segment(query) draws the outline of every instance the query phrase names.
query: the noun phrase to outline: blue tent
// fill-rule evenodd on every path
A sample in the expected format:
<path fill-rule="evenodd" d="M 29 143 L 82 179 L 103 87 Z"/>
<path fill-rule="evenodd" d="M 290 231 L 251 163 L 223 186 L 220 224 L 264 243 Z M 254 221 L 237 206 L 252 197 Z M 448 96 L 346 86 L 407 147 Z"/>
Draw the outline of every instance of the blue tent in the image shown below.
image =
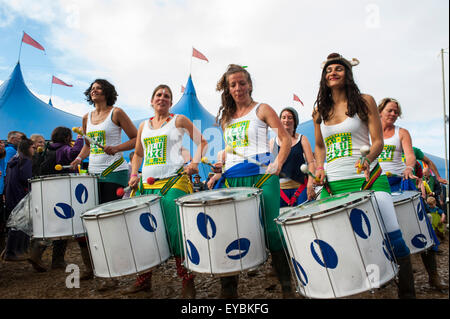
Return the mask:
<path fill-rule="evenodd" d="M 170 112 L 183 115 L 190 119 L 193 123 L 200 131 L 204 137 L 208 142 L 208 150 L 205 155 L 212 164 L 217 161 L 217 153 L 224 148 L 223 136 L 220 127 L 216 124 L 215 117 L 204 108 L 199 101 L 192 81 L 192 77 L 189 76 L 184 93 L 179 101 L 171 107 Z M 183 139 L 183 147 L 189 150 L 191 157 L 195 154 L 197 147 L 186 133 Z M 205 180 L 211 170 L 209 166 L 204 164 L 199 164 L 199 175 L 201 176 L 201 180 Z M 141 119 L 139 120 L 134 120 L 133 122 L 138 129 L 140 123 L 147 119 Z M 125 154 L 128 156 L 129 153 Z"/>
<path fill-rule="evenodd" d="M 71 128 L 75 126 L 81 126 L 82 118 L 55 108 L 39 99 L 29 90 L 24 81 L 20 66 L 18 62 L 9 78 L 0 87 L 0 139 L 6 139 L 9 131 L 20 131 L 29 136 L 34 133 L 42 134 L 48 141 L 51 137 L 51 133 L 56 126 L 65 126 Z"/>

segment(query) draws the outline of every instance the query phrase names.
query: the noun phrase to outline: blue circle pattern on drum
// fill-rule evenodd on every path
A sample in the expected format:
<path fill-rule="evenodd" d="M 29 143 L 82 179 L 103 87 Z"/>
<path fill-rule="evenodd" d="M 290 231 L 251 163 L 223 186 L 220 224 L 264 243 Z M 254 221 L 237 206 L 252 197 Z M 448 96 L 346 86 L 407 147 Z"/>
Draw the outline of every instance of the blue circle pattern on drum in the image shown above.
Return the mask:
<path fill-rule="evenodd" d="M 75 215 L 74 209 L 68 204 L 64 203 L 56 203 L 54 209 L 54 213 L 55 213 L 57 217 L 64 219 L 69 219 L 74 217 Z M 89 196 L 88 195 L 88 191 L 85 185 L 79 183 L 75 189 L 75 197 L 77 201 L 81 204 L 85 204 L 87 201 Z"/>
<path fill-rule="evenodd" d="M 197 227 L 202 236 L 206 239 L 211 239 L 215 237 L 217 228 L 215 223 L 213 219 L 208 215 L 202 212 L 200 212 L 197 216 Z M 211 237 L 208 233 L 208 232 L 209 225 L 211 229 Z"/>
<path fill-rule="evenodd" d="M 411 239 L 411 244 L 415 247 L 420 249 L 426 247 L 427 243 L 427 239 L 425 235 L 421 234 L 418 234 Z"/>
<path fill-rule="evenodd" d="M 146 231 L 151 232 L 155 232 L 158 226 L 157 221 L 155 216 L 149 212 L 145 212 L 140 215 L 140 222 L 142 226 Z"/>
<path fill-rule="evenodd" d="M 311 241 L 310 249 L 313 256 L 317 263 L 323 267 L 333 269 L 337 267 L 338 263 L 338 257 L 336 252 L 332 247 L 331 245 L 324 241 L 317 239 L 315 239 L 312 243 Z M 323 258 L 323 261 L 319 256 L 319 255 L 316 250 L 317 245 L 320 251 Z"/>
<path fill-rule="evenodd" d="M 82 183 L 78 184 L 75 190 L 75 196 L 77 200 L 80 204 L 84 204 L 87 202 L 88 198 L 88 191 L 86 187 Z"/>
<path fill-rule="evenodd" d="M 297 277 L 303 285 L 304 286 L 306 286 L 308 283 L 308 278 L 303 268 L 298 261 L 294 258 L 292 258 L 292 264 L 293 262 L 295 272 Z"/>
<path fill-rule="evenodd" d="M 355 208 L 351 210 L 350 217 L 351 224 L 355 233 L 360 237 L 364 239 L 368 239 L 371 234 L 371 225 L 369 219 L 365 213 L 362 210 Z"/>
<path fill-rule="evenodd" d="M 243 258 L 248 254 L 250 247 L 250 240 L 246 238 L 240 238 L 230 243 L 226 249 L 226 254 L 230 259 L 237 260 Z"/>
<path fill-rule="evenodd" d="M 186 240 L 187 246 L 186 244 L 187 254 L 189 259 L 193 264 L 198 265 L 200 262 L 200 256 L 195 246 L 190 240 Z"/>
<path fill-rule="evenodd" d="M 64 219 L 68 219 L 72 218 L 75 214 L 75 213 L 72 207 L 69 205 L 65 203 L 57 203 L 54 208 L 54 213 L 60 218 Z"/>

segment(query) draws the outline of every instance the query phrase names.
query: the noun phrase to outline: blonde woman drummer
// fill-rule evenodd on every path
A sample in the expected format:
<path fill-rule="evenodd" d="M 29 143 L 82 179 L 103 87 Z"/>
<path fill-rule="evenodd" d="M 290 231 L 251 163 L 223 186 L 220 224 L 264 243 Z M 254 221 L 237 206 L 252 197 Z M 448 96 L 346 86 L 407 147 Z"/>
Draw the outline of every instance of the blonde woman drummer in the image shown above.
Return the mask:
<path fill-rule="evenodd" d="M 181 234 L 178 227 L 179 223 L 175 201 L 179 197 L 193 192 L 192 185 L 187 175 L 198 174 L 198 165 L 207 149 L 207 143 L 200 132 L 185 115 L 169 113 L 172 105 L 172 92 L 167 85 L 158 85 L 152 95 L 151 102 L 155 115 L 148 120 L 143 121 L 139 127 L 129 186 L 135 189 L 139 187 L 137 194 L 158 194 L 162 195 L 161 203 L 163 208 L 171 249 L 176 261 L 177 273 L 182 279 L 182 298 L 195 298 L 194 275 L 187 272 L 182 264 L 183 250 L 181 243 Z M 151 289 L 151 271 L 138 276 L 136 283 L 131 287 L 124 291 L 124 293 L 133 293 L 138 291 Z M 186 132 L 198 147 L 192 161 L 183 168 L 185 161 L 185 150 L 182 146 L 183 137 Z M 138 176 L 138 171 L 142 163 L 142 180 Z M 147 183 L 149 178 L 157 181 L 153 183 Z"/>
<path fill-rule="evenodd" d="M 239 65 L 231 64 L 218 82 L 217 90 L 222 92 L 222 105 L 219 110 L 217 118 L 223 130 L 227 150 L 231 149 L 247 157 L 267 165 L 266 169 L 245 160 L 241 157 L 232 153 L 226 153 L 224 172 L 214 188 L 227 187 L 257 187 L 263 189 L 262 198 L 264 210 L 265 230 L 268 240 L 268 247 L 271 253 L 274 268 L 281 283 L 283 294 L 286 298 L 292 296 L 290 269 L 283 248 L 283 244 L 274 220 L 279 214 L 280 205 L 279 196 L 280 192 L 279 175 L 283 165 L 290 151 L 291 141 L 275 111 L 268 104 L 255 102 L 252 97 L 253 84 L 249 72 Z M 238 276 L 221 277 L 222 292 L 221 298 L 237 298 Z M 268 132 L 269 126 L 277 133 L 281 146 L 276 158 L 272 159 L 270 155 Z M 222 167 L 221 162 L 217 162 L 215 167 Z"/>
<path fill-rule="evenodd" d="M 322 66 L 322 74 L 316 103 L 317 107 L 313 113 L 315 132 L 315 141 L 316 175 L 322 185 L 326 176 L 328 185 L 333 195 L 365 189 L 373 190 L 378 203 L 394 254 L 400 266 L 399 275 L 399 287 L 398 294 L 399 298 L 415 298 L 414 281 L 410 257 L 410 252 L 404 241 L 396 216 L 395 210 L 390 193 L 390 188 L 386 175 L 381 175 L 381 169 L 378 164 L 377 158 L 383 149 L 383 136 L 376 104 L 372 96 L 360 93 L 353 77 L 352 67 L 360 63 L 355 59 L 349 61 L 337 53 L 331 53 Z M 370 152 L 363 157 L 361 149 L 366 145 L 371 141 Z M 325 198 L 330 195 L 324 186 L 320 198 Z M 327 172 L 323 171 L 325 158 L 327 162 Z"/>
<path fill-rule="evenodd" d="M 388 179 L 392 193 L 405 190 L 417 190 L 415 181 L 418 177 L 414 175 L 414 167 L 416 163 L 416 159 L 413 148 L 411 136 L 408 130 L 395 125 L 396 121 L 402 114 L 402 110 L 399 102 L 392 98 L 385 98 L 378 104 L 378 110 L 380 117 L 382 126 L 384 142 L 384 148 L 378 159 L 378 161 L 384 172 L 390 172 Z M 430 223 L 429 230 L 435 241 L 435 245 L 426 251 L 421 253 L 421 258 L 429 277 L 429 285 L 441 291 L 447 288 L 441 282 L 437 269 L 437 265 L 435 253 L 439 242 Z M 404 154 L 405 162 L 402 158 Z"/>

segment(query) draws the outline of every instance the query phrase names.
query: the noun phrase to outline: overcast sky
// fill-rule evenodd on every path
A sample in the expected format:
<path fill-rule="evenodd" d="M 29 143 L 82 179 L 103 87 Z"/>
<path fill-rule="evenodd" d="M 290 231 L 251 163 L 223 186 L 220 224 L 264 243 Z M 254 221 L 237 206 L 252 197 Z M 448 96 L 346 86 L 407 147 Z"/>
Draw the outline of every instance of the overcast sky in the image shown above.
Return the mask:
<path fill-rule="evenodd" d="M 149 103 L 152 91 L 160 83 L 168 84 L 173 90 L 175 104 L 181 96 L 181 85 L 185 85 L 191 72 L 199 101 L 215 116 L 220 104 L 220 96 L 214 87 L 229 63 L 246 65 L 253 78 L 254 86 L 253 97 L 256 101 L 269 103 L 277 112 L 286 106 L 295 106 L 299 111 L 301 122 L 310 120 L 313 105 L 316 98 L 321 72 L 320 66 L 330 52 L 338 52 L 348 59 L 357 58 L 361 63 L 353 69 L 355 78 L 361 92 L 372 95 L 377 102 L 388 96 L 400 100 L 404 115 L 397 123 L 410 131 L 415 146 L 422 148 L 425 152 L 444 157 L 444 139 L 442 78 L 440 50 L 449 48 L 449 0 L 443 0 L 347 0 L 343 1 L 327 0 L 306 1 L 294 0 L 134 0 L 127 1 L 73 0 L 30 1 L 25 0 L 0 0 L 0 82 L 6 80 L 17 62 L 23 30 L 45 47 L 45 53 L 26 44 L 22 46 L 20 61 L 26 83 L 33 92 L 47 102 L 50 94 L 51 75 L 55 75 L 73 87 L 53 86 L 52 101 L 55 106 L 81 116 L 92 108 L 84 101 L 83 92 L 95 78 L 106 78 L 115 85 L 119 95 L 116 105 L 122 107 L 133 120 L 143 118 L 150 114 Z M 191 57 L 193 46 L 208 58 L 208 62 Z M 445 56 L 446 96 L 448 101 L 448 52 Z M 297 94 L 306 106 L 293 101 L 293 94 Z"/>

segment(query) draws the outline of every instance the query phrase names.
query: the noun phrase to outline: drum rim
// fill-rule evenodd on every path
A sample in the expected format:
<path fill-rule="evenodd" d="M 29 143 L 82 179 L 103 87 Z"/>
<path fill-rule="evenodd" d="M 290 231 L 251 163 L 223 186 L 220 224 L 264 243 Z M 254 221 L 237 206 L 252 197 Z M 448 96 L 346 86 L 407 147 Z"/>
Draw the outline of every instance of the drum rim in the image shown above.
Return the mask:
<path fill-rule="evenodd" d="M 85 177 L 98 178 L 98 175 L 94 174 L 86 173 L 81 174 L 75 173 L 66 173 L 62 174 L 58 174 L 42 175 L 33 177 L 27 180 L 30 182 L 30 183 L 40 181 L 55 179 L 60 179 L 69 177 L 70 178 L 78 178 Z"/>
<path fill-rule="evenodd" d="M 105 206 L 113 204 L 123 200 L 125 199 L 118 199 L 116 200 L 100 204 L 84 212 L 80 215 L 80 218 L 87 220 L 92 220 L 107 217 L 111 217 L 117 215 L 123 214 L 125 211 L 125 209 L 117 209 L 106 212 L 102 212 L 95 215 L 85 215 L 89 212 L 102 206 Z M 153 197 L 152 199 L 144 203 L 132 206 L 130 206 L 126 208 L 127 212 L 130 210 L 135 210 L 161 199 L 162 198 L 160 195 L 154 194 L 149 194 L 145 195 L 137 196 L 129 198 L 130 199 L 144 197 Z"/>
<path fill-rule="evenodd" d="M 193 195 L 195 193 L 185 195 L 178 198 L 175 201 L 178 206 L 184 207 L 192 207 L 211 206 L 231 202 L 237 202 L 247 200 L 250 198 L 258 196 L 262 193 L 262 189 L 254 187 L 233 187 L 229 188 L 222 188 L 214 190 L 209 190 L 205 192 L 217 191 L 221 190 L 230 189 L 242 189 L 253 190 L 253 192 L 249 193 L 247 197 L 238 198 L 228 197 L 219 199 L 203 200 L 199 199 L 190 201 L 182 201 L 183 198 Z"/>
<path fill-rule="evenodd" d="M 395 196 L 394 195 L 390 195 L 392 196 L 394 206 L 401 204 L 408 201 L 417 199 L 422 194 L 418 191 L 413 190 L 409 190 L 407 191 L 403 191 L 399 194 L 404 194 L 405 192 L 409 192 L 413 193 L 413 195 L 409 197 L 403 198 L 396 201 L 394 200 Z M 397 194 L 396 196 L 398 196 Z"/>
<path fill-rule="evenodd" d="M 288 225 L 301 223 L 309 220 L 321 218 L 330 213 L 337 213 L 343 209 L 348 208 L 346 207 L 362 202 L 369 201 L 374 192 L 373 190 L 368 191 L 349 192 L 340 194 L 338 194 L 343 196 L 355 193 L 360 193 L 365 192 L 362 196 L 350 202 L 331 208 L 320 211 L 310 214 L 281 220 L 279 216 L 273 220 L 280 225 Z M 297 207 L 293 207 L 285 211 L 288 212 L 296 208 Z M 296 206 L 298 207 L 302 205 Z"/>

